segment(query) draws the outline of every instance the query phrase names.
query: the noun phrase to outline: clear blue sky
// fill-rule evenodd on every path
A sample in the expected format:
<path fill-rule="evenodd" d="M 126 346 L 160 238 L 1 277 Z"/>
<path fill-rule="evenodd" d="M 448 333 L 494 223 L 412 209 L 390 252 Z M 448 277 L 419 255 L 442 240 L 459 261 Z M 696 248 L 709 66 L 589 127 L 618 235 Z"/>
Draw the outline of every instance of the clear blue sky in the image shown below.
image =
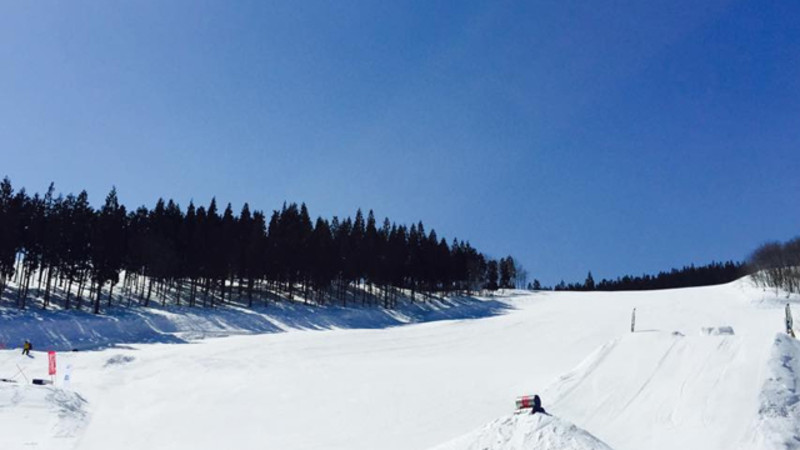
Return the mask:
<path fill-rule="evenodd" d="M 755 246 L 769 239 L 786 239 L 800 233 L 800 2 L 726 1 L 374 1 L 11 1 L 0 3 L 0 176 L 8 175 L 15 185 L 42 192 L 52 180 L 63 193 L 87 189 L 96 205 L 115 184 L 126 206 L 152 205 L 159 196 L 206 204 L 211 198 L 271 211 L 286 201 L 306 201 L 313 216 L 351 215 L 360 207 L 405 223 L 421 220 L 441 236 L 465 238 L 494 258 L 511 254 L 545 284 L 582 280 L 591 269 L 596 279 L 745 256 Z"/>

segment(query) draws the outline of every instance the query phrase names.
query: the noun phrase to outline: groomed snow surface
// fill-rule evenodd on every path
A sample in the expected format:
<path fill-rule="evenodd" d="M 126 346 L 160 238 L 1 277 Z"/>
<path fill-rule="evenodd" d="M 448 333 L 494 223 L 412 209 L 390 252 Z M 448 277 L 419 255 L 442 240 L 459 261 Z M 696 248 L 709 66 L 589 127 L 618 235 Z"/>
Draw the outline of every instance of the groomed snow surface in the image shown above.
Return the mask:
<path fill-rule="evenodd" d="M 21 356 L 19 348 L 0 350 L 0 377 L 18 381 L 0 383 L 0 449 L 438 449 L 791 449 L 800 448 L 800 343 L 782 333 L 784 307 L 788 301 L 800 311 L 800 300 L 754 287 L 748 278 L 722 286 L 660 291 L 603 293 L 515 292 L 489 299 L 455 299 L 427 305 L 407 305 L 397 311 L 273 306 L 252 311 L 236 309 L 121 309 L 103 317 L 63 312 L 21 314 L 0 309 L 0 342 L 17 348 L 26 337 L 35 344 L 31 357 Z M 540 393 L 548 415 L 512 414 L 516 396 Z M 33 378 L 47 379 L 47 350 L 58 350 L 58 374 L 54 386 L 37 386 L 24 382 Z M 629 332 L 632 308 L 637 307 L 637 331 Z M 62 380 L 67 364 L 72 367 L 70 384 Z"/>

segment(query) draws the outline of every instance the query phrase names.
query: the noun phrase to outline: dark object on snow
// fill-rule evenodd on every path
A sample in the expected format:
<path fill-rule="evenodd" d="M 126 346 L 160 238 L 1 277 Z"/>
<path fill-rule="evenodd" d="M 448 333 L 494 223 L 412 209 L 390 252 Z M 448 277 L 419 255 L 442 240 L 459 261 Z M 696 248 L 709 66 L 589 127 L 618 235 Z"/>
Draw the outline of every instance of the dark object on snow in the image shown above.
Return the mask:
<path fill-rule="evenodd" d="M 541 403 L 541 399 L 538 395 L 534 395 L 532 408 L 531 413 L 532 414 L 540 413 L 547 414 L 543 407 L 542 409 Z"/>
<path fill-rule="evenodd" d="M 23 345 L 23 349 L 22 354 L 25 355 L 30 355 L 30 351 L 32 348 L 32 344 L 27 340 L 26 339 Z"/>
<path fill-rule="evenodd" d="M 32 382 L 32 384 L 37 385 L 50 385 L 54 383 L 50 380 L 40 379 L 33 379 Z"/>
<path fill-rule="evenodd" d="M 4 378 L 0 378 L 0 382 L 9 383 L 17 383 L 17 381 L 16 380 Z"/>

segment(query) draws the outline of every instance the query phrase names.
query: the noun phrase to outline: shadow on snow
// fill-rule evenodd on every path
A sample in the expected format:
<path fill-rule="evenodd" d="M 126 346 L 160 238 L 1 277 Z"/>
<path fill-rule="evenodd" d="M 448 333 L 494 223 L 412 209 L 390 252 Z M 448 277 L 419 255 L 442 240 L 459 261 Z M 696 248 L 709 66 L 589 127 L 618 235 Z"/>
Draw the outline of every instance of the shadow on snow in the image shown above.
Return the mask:
<path fill-rule="evenodd" d="M 105 310 L 105 314 L 98 315 L 76 310 L 19 310 L 15 308 L 0 308 L 0 345 L 10 349 L 20 347 L 26 338 L 32 342 L 35 350 L 54 350 L 59 351 L 100 349 L 122 344 L 151 343 L 184 343 L 196 339 L 237 334 L 258 334 L 283 332 L 291 330 L 378 329 L 407 324 L 446 320 L 478 319 L 502 314 L 510 308 L 508 304 L 495 300 L 470 297 L 451 297 L 414 303 L 405 302 L 395 309 L 368 307 L 315 306 L 292 302 L 281 302 L 259 307 L 247 308 L 236 306 L 225 306 L 213 308 L 183 307 L 115 307 Z"/>

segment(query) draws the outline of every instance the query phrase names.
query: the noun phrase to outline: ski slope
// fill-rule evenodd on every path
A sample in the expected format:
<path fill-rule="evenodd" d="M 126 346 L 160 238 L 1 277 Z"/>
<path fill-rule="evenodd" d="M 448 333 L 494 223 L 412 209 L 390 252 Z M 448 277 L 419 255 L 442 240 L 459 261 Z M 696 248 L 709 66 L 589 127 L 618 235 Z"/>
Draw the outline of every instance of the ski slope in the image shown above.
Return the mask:
<path fill-rule="evenodd" d="M 232 325 L 228 337 L 174 344 L 162 339 L 89 351 L 59 353 L 59 366 L 73 365 L 72 382 L 68 388 L 0 384 L 0 448 L 52 449 L 232 448 L 247 449 L 490 449 L 543 448 L 685 449 L 800 448 L 797 375 L 800 371 L 800 346 L 780 335 L 786 298 L 757 288 L 745 279 L 722 286 L 660 291 L 604 293 L 522 293 L 492 298 L 491 314 L 435 315 L 436 321 L 370 323 L 362 317 L 350 329 L 338 310 L 334 326 L 315 330 L 280 327 L 279 332 L 237 329 Z M 46 378 L 47 355 L 34 350 L 32 359 L 20 355 L 18 350 L 1 350 L 0 377 L 14 377 L 18 365 L 29 376 Z M 516 395 L 539 393 L 550 416 L 510 416 Z M 204 324 L 214 323 L 213 334 L 220 334 L 218 321 L 205 317 L 184 327 L 202 337 Z M 69 333 L 53 330 L 59 345 L 70 346 Z M 630 312 L 637 307 L 637 332 L 630 334 Z M 65 408 L 55 399 L 63 396 L 74 408 Z M 314 320 L 320 324 L 329 312 L 322 310 Z M 24 438 L 9 431 L 24 429 Z M 469 310 L 479 312 L 481 300 Z"/>
<path fill-rule="evenodd" d="M 552 412 L 567 417 L 589 430 L 601 430 L 610 445 L 619 448 L 665 448 L 665 444 L 693 449 L 700 434 L 707 448 L 731 448 L 743 438 L 737 434 L 749 427 L 752 416 L 743 411 L 757 411 L 758 367 L 749 363 L 755 355 L 748 355 L 744 340 L 735 336 L 687 336 L 667 332 L 654 331 L 637 333 L 611 340 L 574 370 L 562 377 L 544 393 L 552 400 Z M 630 433 L 630 423 L 638 423 L 641 433 Z M 588 407 L 585 399 L 592 399 Z"/>

